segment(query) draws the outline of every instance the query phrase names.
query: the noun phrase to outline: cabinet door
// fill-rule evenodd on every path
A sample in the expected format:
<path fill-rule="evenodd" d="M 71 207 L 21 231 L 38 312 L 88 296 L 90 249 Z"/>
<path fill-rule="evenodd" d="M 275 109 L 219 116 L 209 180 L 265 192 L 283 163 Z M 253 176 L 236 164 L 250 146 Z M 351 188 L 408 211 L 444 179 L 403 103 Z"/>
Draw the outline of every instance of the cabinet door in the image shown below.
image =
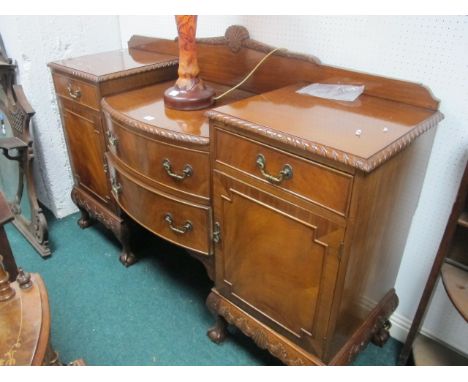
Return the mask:
<path fill-rule="evenodd" d="M 69 154 L 72 164 L 75 181 L 78 185 L 90 192 L 106 203 L 110 200 L 110 196 L 107 178 L 104 169 L 104 141 L 102 136 L 101 121 L 98 113 L 82 109 L 72 103 L 62 102 L 62 120 L 66 135 Z"/>
<path fill-rule="evenodd" d="M 344 228 L 310 211 L 295 205 L 240 181 L 215 171 L 214 178 L 214 210 L 215 222 L 219 224 L 220 238 L 215 248 L 216 287 L 219 292 L 249 314 L 262 321 L 279 333 L 297 343 L 309 351 L 320 356 L 324 346 L 338 270 L 342 242 L 344 235 Z"/>

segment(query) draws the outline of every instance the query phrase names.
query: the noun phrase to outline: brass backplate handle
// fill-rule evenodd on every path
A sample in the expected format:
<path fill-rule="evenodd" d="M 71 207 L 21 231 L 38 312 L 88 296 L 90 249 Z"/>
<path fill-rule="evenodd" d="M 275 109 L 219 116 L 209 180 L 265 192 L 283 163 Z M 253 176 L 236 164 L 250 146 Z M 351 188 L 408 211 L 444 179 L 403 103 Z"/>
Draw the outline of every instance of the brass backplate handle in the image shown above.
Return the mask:
<path fill-rule="evenodd" d="M 193 225 L 190 221 L 186 221 L 182 226 L 178 227 L 174 226 L 174 223 L 173 218 L 171 213 L 167 213 L 164 215 L 164 219 L 168 224 L 170 229 L 175 232 L 180 234 L 184 234 L 192 230 L 193 229 Z"/>
<path fill-rule="evenodd" d="M 115 147 L 117 146 L 118 142 L 118 138 L 109 130 L 107 130 L 107 135 L 108 141 L 110 146 Z"/>
<path fill-rule="evenodd" d="M 219 222 L 215 222 L 214 224 L 213 235 L 213 241 L 216 245 L 217 244 L 221 241 L 221 233 L 220 224 Z"/>
<path fill-rule="evenodd" d="M 121 194 L 122 188 L 121 184 L 119 184 L 115 178 L 116 177 L 111 177 L 111 186 L 112 192 L 115 198 L 118 199 L 120 192 Z"/>
<path fill-rule="evenodd" d="M 67 89 L 70 97 L 73 99 L 78 100 L 81 96 L 81 91 L 79 88 L 75 90 L 73 90 L 72 85 L 71 83 L 68 83 Z"/>
<path fill-rule="evenodd" d="M 293 170 L 291 165 L 287 164 L 284 165 L 278 176 L 274 176 L 266 172 L 266 160 L 263 154 L 258 154 L 256 160 L 256 166 L 260 169 L 261 173 L 265 179 L 271 183 L 276 184 L 280 184 L 283 180 L 287 180 L 292 178 L 293 174 Z"/>
<path fill-rule="evenodd" d="M 165 170 L 169 176 L 176 180 L 182 180 L 193 175 L 193 171 L 192 167 L 188 164 L 185 165 L 183 169 L 182 174 L 178 174 L 173 172 L 171 162 L 167 158 L 163 160 L 162 165 Z"/>

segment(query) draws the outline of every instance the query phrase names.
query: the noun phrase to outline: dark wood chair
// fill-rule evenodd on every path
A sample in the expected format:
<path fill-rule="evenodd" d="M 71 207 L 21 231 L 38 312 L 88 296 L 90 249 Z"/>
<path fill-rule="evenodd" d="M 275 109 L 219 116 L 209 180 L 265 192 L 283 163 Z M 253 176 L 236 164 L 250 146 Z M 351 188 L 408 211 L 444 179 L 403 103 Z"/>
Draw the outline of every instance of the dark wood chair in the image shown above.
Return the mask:
<path fill-rule="evenodd" d="M 0 147 L 4 156 L 10 160 L 18 162 L 18 181 L 15 195 L 13 200 L 7 200 L 14 217 L 13 223 L 43 258 L 51 255 L 48 240 L 47 221 L 37 199 L 33 174 L 33 142 L 30 132 L 31 119 L 35 113 L 28 101 L 21 86 L 14 84 L 15 80 L 16 65 L 6 54 L 2 40 L 0 35 L 0 85 L 3 91 L 2 97 L 0 97 L 0 110 L 11 126 L 12 136 L 0 138 Z M 28 200 L 30 213 L 27 217 L 21 207 L 21 200 L 26 197 Z"/>

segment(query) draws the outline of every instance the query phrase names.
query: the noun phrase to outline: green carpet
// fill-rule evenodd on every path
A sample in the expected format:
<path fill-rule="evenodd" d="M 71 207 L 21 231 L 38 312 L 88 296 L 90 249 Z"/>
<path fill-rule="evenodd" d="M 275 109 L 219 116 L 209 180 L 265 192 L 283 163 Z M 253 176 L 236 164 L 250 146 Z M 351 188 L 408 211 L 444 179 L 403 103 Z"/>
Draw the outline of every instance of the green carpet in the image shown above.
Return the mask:
<path fill-rule="evenodd" d="M 230 328 L 231 334 L 223 344 L 215 345 L 206 337 L 206 330 L 214 322 L 204 303 L 212 285 L 202 265 L 179 249 L 149 235 L 138 240 L 139 247 L 137 251 L 142 257 L 138 263 L 129 268 L 124 268 L 118 260 L 120 250 L 118 242 L 98 224 L 82 231 L 76 223 L 78 213 L 64 219 L 57 220 L 48 215 L 50 240 L 53 253 L 51 258 L 44 260 L 39 256 L 11 224 L 7 225 L 7 233 L 18 264 L 28 271 L 40 273 L 45 281 L 49 294 L 52 318 L 52 343 L 61 356 L 62 361 L 67 363 L 78 358 L 84 358 L 88 365 L 280 365 L 281 363 L 265 351 L 258 348 L 252 341 L 237 330 Z M 391 338 L 382 349 L 370 344 L 356 360 L 354 365 L 395 365 L 401 344 Z"/>

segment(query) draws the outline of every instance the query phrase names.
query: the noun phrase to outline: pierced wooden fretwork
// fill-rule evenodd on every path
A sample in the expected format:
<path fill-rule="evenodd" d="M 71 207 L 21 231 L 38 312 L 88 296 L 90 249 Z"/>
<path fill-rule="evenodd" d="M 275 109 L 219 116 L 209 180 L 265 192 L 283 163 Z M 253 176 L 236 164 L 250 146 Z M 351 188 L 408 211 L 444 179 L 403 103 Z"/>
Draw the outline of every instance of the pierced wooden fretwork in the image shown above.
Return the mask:
<path fill-rule="evenodd" d="M 12 71 L 7 68 L 7 76 L 4 76 L 4 67 L 0 65 L 0 71 L 2 86 L 6 90 L 4 98 L 0 100 L 0 109 L 7 119 L 12 129 L 13 137 L 0 138 L 0 145 L 5 158 L 18 162 L 18 182 L 16 194 L 13 200 L 8 200 L 10 208 L 15 217 L 13 224 L 31 244 L 43 258 L 51 255 L 48 239 L 48 231 L 46 218 L 38 202 L 32 170 L 34 155 L 32 138 L 30 132 L 30 126 L 31 120 L 35 113 L 28 101 L 22 87 L 18 85 L 13 85 L 14 79 Z M 21 201 L 24 197 L 28 198 L 30 213 L 30 218 L 22 214 Z M 26 187 L 27 194 L 23 195 Z"/>

